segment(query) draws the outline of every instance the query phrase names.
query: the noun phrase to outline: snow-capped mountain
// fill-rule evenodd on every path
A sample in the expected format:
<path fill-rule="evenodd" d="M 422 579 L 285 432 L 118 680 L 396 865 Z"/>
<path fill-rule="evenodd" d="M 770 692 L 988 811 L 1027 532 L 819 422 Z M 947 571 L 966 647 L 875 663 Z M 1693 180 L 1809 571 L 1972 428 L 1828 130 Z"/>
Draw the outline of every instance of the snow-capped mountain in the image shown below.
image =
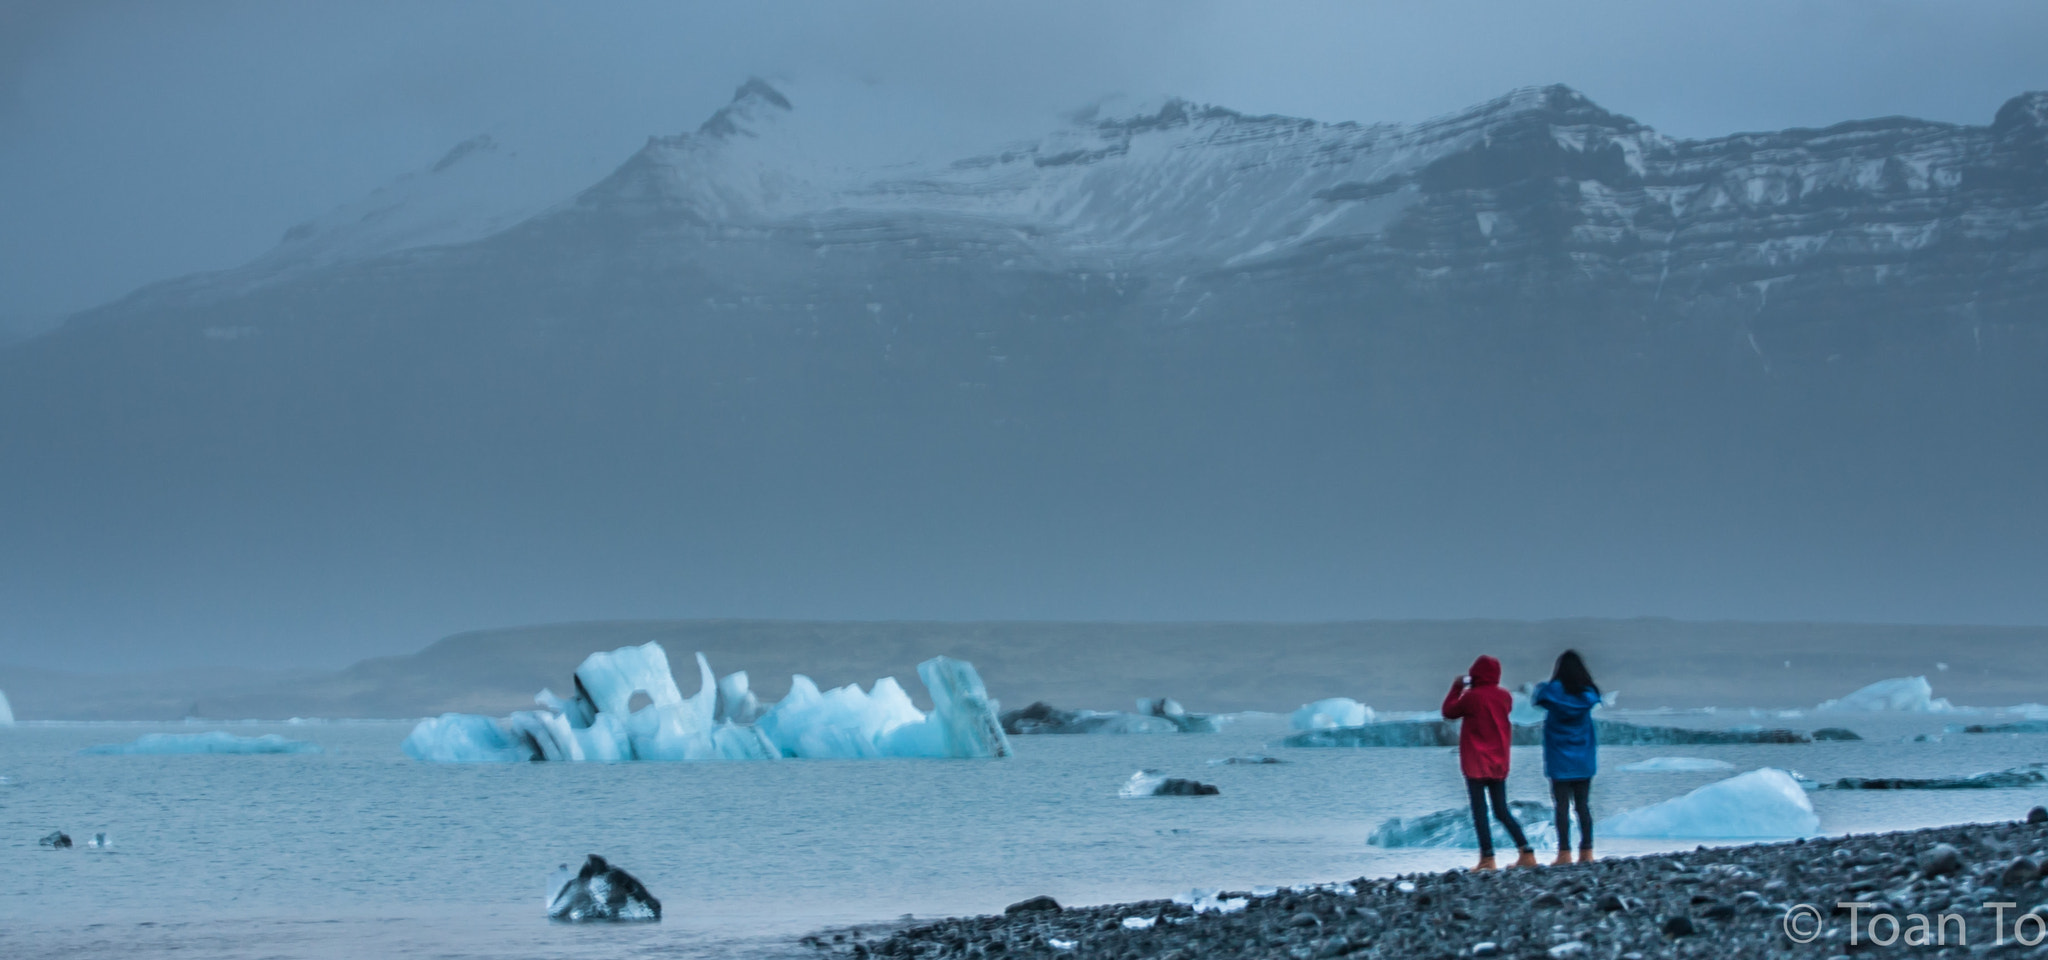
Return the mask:
<path fill-rule="evenodd" d="M 307 564 L 367 579 L 449 626 L 642 609 L 664 613 L 679 582 L 749 610 L 864 615 L 1304 616 L 1378 611 L 1455 613 L 1720 612 L 1700 595 L 1753 598 L 1730 614 L 1985 619 L 1900 587 L 1913 581 L 2019 619 L 2048 616 L 2022 585 L 2048 570 L 2048 375 L 2048 93 L 2014 97 L 1984 127 L 1892 118 L 1702 140 L 1670 139 L 1565 87 L 1528 88 L 1429 123 L 1360 125 L 1258 115 L 1174 100 L 958 158 L 856 163 L 793 93 L 753 80 L 693 132 L 657 137 L 580 192 L 526 190 L 508 151 L 478 139 L 357 205 L 320 218 L 247 267 L 151 287 L 0 354 L 0 539 L 37 599 L 78 594 L 114 559 L 190 569 L 198 596 L 259 595 L 277 630 L 301 621 Z"/>
<path fill-rule="evenodd" d="M 522 191 L 514 162 L 487 136 L 463 142 L 433 167 L 290 232 L 277 250 L 232 276 L 258 281 L 300 276 L 309 269 L 485 240 L 524 222 L 526 233 L 618 220 L 695 244 L 792 240 L 825 251 L 913 233 L 1027 270 L 1050 269 L 1166 279 L 1185 292 L 1190 277 L 1319 271 L 1407 289 L 1539 284 L 1583 287 L 1605 300 L 1628 299 L 1637 315 L 1707 307 L 1744 315 L 1738 339 L 1768 366 L 1772 347 L 1828 357 L 1868 344 L 1861 333 L 1835 344 L 1773 328 L 1779 308 L 1832 315 L 1851 299 L 1881 291 L 1950 317 L 1945 335 L 1996 336 L 2043 295 L 2043 232 L 2048 226 L 2042 155 L 2048 94 L 2026 94 L 2006 104 L 1987 128 L 1892 118 L 1700 141 L 1672 140 L 1563 86 L 1522 89 L 1450 117 L 1413 125 L 1323 123 L 1171 100 L 1132 117 L 1081 119 L 1040 139 L 961 159 L 863 168 L 846 165 L 782 91 L 754 79 L 693 133 L 653 138 L 608 177 L 571 198 Z M 1153 300 L 1161 317 L 1187 317 L 1213 289 Z"/>

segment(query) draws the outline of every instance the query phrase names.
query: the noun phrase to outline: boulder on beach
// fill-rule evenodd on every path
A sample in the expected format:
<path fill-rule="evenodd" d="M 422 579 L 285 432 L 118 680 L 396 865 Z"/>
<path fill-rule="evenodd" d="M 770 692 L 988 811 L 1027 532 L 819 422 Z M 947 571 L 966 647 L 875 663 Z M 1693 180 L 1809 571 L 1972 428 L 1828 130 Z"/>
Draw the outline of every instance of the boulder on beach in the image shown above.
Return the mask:
<path fill-rule="evenodd" d="M 551 920 L 574 922 L 609 921 L 657 921 L 661 919 L 661 903 L 638 880 L 622 869 L 611 865 L 601 856 L 590 854 L 579 870 L 572 871 L 566 864 L 558 868 L 549 882 L 548 915 Z"/>
<path fill-rule="evenodd" d="M 1061 906 L 1053 897 L 1041 895 L 1008 905 L 1004 910 L 1005 915 L 1015 915 L 1021 913 L 1036 913 L 1041 912 L 1056 913 L 1062 910 Z"/>

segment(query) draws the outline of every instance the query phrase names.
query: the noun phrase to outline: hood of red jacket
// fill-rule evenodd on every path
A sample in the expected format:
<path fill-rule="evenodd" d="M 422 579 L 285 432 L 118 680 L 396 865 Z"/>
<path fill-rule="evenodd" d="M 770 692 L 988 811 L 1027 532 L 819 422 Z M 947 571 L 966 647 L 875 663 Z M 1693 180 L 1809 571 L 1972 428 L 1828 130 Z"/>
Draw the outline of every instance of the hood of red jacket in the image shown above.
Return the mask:
<path fill-rule="evenodd" d="M 1489 655 L 1481 655 L 1473 663 L 1468 671 L 1475 686 L 1497 685 L 1501 676 L 1501 664 L 1497 659 Z"/>

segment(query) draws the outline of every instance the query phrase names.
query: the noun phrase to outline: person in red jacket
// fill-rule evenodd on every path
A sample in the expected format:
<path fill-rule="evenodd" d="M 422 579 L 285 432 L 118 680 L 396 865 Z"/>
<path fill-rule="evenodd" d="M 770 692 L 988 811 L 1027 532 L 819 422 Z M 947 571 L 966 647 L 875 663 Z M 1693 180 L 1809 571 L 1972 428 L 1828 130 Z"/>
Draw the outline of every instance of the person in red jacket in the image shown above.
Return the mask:
<path fill-rule="evenodd" d="M 1519 854 L 1515 867 L 1537 867 L 1534 852 L 1508 806 L 1504 784 L 1509 771 L 1512 732 L 1509 715 L 1513 697 L 1499 685 L 1501 669 L 1498 659 L 1483 654 L 1474 661 L 1468 675 L 1455 679 L 1441 709 L 1445 719 L 1461 719 L 1459 755 L 1480 848 L 1479 871 L 1496 869 L 1492 834 L 1486 806 L 1490 798 L 1493 811 L 1516 844 Z"/>

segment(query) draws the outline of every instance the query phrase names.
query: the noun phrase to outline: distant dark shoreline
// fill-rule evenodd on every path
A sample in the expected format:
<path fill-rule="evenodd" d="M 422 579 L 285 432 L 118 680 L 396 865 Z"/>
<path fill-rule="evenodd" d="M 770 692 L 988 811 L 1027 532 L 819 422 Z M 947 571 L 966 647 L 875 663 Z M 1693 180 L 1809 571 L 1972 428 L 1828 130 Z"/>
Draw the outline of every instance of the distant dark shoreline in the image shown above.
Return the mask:
<path fill-rule="evenodd" d="M 1973 956 L 2002 934 L 2012 949 L 2017 917 L 2048 897 L 2038 870 L 2048 852 L 2048 823 L 2013 822 L 1720 848 L 1482 874 L 1462 870 L 1353 881 L 1302 892 L 1285 890 L 1263 896 L 1225 892 L 1217 898 L 1243 898 L 1233 912 L 1198 912 L 1175 901 L 1149 901 L 1065 909 L 1022 909 L 1004 915 L 826 931 L 803 940 L 817 956 L 953 958 L 1040 957 L 1187 960 L 1251 957 L 1437 958 L 1496 956 L 1532 960 L 1668 957 L 1830 957 L 1872 947 L 1868 940 L 1873 913 L 1888 912 L 1911 926 L 1910 914 L 1956 915 L 1943 934 L 1954 947 L 1960 929 Z M 1849 945 L 1849 916 L 1837 902 L 1870 902 L 1857 912 L 1860 947 Z M 1796 942 L 1785 919 L 1803 903 L 1820 911 L 1795 917 L 1791 930 L 1811 942 Z M 1955 862 L 1942 864 L 1941 843 L 1955 848 Z M 2014 903 L 2001 916 L 1985 903 Z M 1878 937 L 1897 934 L 1878 920 Z"/>
<path fill-rule="evenodd" d="M 366 660 L 339 671 L 280 674 L 199 671 L 108 677 L 0 668 L 0 681 L 19 719 L 241 719 L 417 717 L 452 711 L 497 714 L 528 707 L 541 687 L 566 688 L 572 669 L 591 652 L 659 640 L 680 674 L 693 674 L 689 658 L 701 650 L 720 673 L 744 669 L 763 698 L 781 697 L 795 672 L 829 686 L 911 676 L 916 663 L 940 653 L 974 662 L 995 697 L 1011 707 L 1042 700 L 1066 708 L 1130 709 L 1136 697 L 1173 697 L 1195 712 L 1285 711 L 1317 698 L 1346 695 L 1383 710 L 1431 709 L 1447 681 L 1482 651 L 1502 658 L 1509 684 L 1544 678 L 1557 651 L 1577 647 L 1622 707 L 1808 707 L 1887 677 L 1926 675 L 1940 698 L 1974 706 L 2001 706 L 2041 699 L 2037 679 L 2048 674 L 2048 628 L 1682 621 L 1645 619 L 1375 621 L 1303 623 L 1007 622 L 705 620 L 570 622 L 450 635 L 413 655 Z"/>

